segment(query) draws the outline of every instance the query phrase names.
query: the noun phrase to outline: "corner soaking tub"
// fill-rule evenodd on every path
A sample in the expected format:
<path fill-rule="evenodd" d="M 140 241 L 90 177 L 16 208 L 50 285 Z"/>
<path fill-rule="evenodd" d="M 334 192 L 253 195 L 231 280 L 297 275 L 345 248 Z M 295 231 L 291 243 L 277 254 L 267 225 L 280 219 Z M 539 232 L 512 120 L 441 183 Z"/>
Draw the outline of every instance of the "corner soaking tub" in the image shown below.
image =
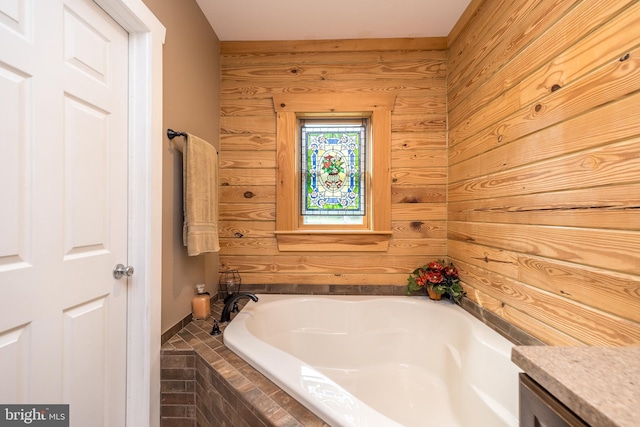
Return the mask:
<path fill-rule="evenodd" d="M 227 327 L 223 337 L 226 346 L 332 426 L 390 427 L 395 426 L 443 427 L 468 426 L 481 427 L 518 426 L 518 368 L 510 361 L 511 343 L 461 308 L 446 301 L 435 302 L 423 297 L 365 296 L 314 296 L 261 294 L 257 303 L 249 302 Z"/>

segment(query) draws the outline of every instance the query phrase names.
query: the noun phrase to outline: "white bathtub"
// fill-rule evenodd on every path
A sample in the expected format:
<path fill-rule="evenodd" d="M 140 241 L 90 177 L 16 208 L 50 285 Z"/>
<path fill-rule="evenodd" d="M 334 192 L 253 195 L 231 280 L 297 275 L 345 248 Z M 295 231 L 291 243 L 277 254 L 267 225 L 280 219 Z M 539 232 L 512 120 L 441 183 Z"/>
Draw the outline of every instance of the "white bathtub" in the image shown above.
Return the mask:
<path fill-rule="evenodd" d="M 250 301 L 226 328 L 223 338 L 226 346 L 236 353 L 325 421 L 332 426 L 390 427 L 395 426 L 444 427 L 467 426 L 481 427 L 518 426 L 518 368 L 510 361 L 511 343 L 459 307 L 446 301 L 434 302 L 424 297 L 260 295 L 257 303 Z"/>

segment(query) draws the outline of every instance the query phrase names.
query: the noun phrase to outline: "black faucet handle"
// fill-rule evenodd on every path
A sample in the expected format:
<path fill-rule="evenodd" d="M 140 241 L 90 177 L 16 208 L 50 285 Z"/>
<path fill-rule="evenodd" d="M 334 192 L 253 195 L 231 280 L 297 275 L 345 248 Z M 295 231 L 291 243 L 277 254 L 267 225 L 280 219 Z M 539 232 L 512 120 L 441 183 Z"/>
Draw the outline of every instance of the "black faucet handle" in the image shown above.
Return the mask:
<path fill-rule="evenodd" d="M 237 313 L 239 312 L 239 308 L 237 302 L 234 302 L 233 307 L 231 311 L 233 313 Z"/>
<path fill-rule="evenodd" d="M 210 334 L 214 336 L 222 334 L 221 333 L 221 332 L 218 321 L 214 319 L 214 323 L 213 328 Z"/>

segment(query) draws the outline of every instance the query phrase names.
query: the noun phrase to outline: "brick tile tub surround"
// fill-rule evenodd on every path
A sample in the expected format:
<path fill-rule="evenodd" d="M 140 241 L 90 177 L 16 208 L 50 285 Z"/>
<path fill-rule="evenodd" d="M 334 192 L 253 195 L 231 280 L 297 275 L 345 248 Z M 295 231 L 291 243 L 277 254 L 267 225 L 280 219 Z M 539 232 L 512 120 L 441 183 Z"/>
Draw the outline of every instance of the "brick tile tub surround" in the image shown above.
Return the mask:
<path fill-rule="evenodd" d="M 220 319 L 223 304 L 218 300 L 212 307 L 212 317 L 204 321 L 194 320 L 163 344 L 161 356 L 161 427 L 254 427 L 279 426 L 294 427 L 298 426 L 329 427 L 324 422 L 223 345 L 222 335 L 212 336 L 213 319 Z M 227 325 L 220 325 L 222 332 Z M 241 305 L 248 303 L 243 300 Z"/>
<path fill-rule="evenodd" d="M 221 301 L 212 301 L 212 317 L 206 320 L 192 320 L 171 337 L 166 337 L 161 350 L 161 427 L 239 427 L 294 426 L 323 427 L 328 425 L 225 346 L 222 339 L 223 335 L 211 336 L 214 320 L 220 318 L 223 306 Z M 496 316 L 464 298 L 462 307 L 481 321 L 512 341 L 515 345 L 544 345 L 540 341 L 503 321 L 495 321 Z M 290 285 L 278 292 L 269 284 L 263 287 L 248 287 L 242 291 L 258 293 L 274 293 L 303 294 L 307 289 L 299 289 Z M 371 294 L 368 286 L 361 289 L 350 289 L 349 294 Z M 405 287 L 401 289 L 402 293 L 389 292 L 393 287 L 384 294 L 404 295 Z M 241 308 L 250 301 L 243 300 L 239 304 Z M 223 332 L 227 325 L 219 325 Z M 330 288 L 325 290 L 327 294 L 332 293 Z"/>

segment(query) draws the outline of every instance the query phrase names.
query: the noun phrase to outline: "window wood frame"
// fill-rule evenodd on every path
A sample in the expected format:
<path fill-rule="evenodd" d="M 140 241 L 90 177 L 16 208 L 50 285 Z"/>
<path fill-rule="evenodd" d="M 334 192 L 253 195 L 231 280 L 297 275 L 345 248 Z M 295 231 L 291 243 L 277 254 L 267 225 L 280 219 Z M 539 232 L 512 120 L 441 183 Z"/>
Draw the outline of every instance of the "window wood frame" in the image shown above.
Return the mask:
<path fill-rule="evenodd" d="M 391 231 L 391 114 L 395 101 L 396 94 L 332 94 L 277 94 L 273 96 L 274 108 L 277 114 L 277 133 L 276 138 L 277 156 L 276 207 L 276 227 L 275 232 L 279 251 L 384 251 L 388 249 Z M 356 113 L 371 116 L 370 171 L 371 171 L 367 195 L 369 202 L 367 209 L 370 221 L 368 229 L 353 229 L 337 226 L 330 228 L 314 229 L 299 227 L 300 201 L 299 187 L 300 175 L 298 158 L 299 152 L 298 118 L 302 116 L 317 115 L 348 115 Z"/>

